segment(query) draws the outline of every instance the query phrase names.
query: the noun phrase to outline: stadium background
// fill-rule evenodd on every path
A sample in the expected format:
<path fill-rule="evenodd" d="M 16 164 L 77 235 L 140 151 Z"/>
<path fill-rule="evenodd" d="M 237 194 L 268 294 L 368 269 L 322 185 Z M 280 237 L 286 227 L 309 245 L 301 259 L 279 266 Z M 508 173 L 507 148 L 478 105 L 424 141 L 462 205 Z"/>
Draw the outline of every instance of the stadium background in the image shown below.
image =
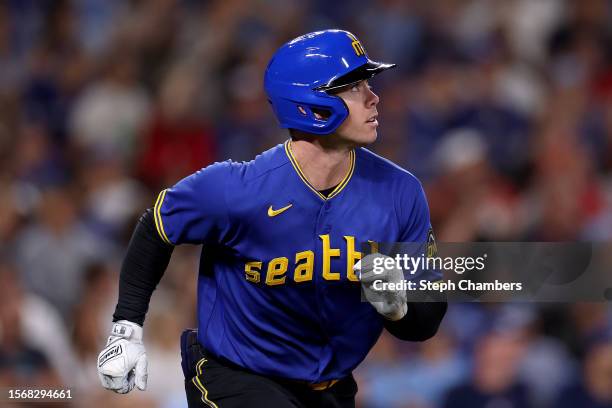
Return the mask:
<path fill-rule="evenodd" d="M 399 68 L 372 81 L 381 98 L 379 140 L 373 149 L 415 173 L 426 187 L 438 241 L 608 240 L 612 232 L 612 2 L 604 0 L 429 1 L 169 0 L 7 0 L 0 2 L 0 386 L 74 387 L 74 406 L 180 407 L 185 404 L 178 352 L 179 330 L 194 323 L 197 247 L 179 247 L 154 297 L 145 326 L 145 343 L 149 357 L 149 389 L 122 397 L 101 389 L 93 362 L 107 335 L 116 298 L 118 267 L 137 216 L 152 203 L 157 192 L 193 171 L 219 159 L 246 160 L 288 137 L 278 127 L 262 91 L 262 74 L 273 51 L 286 40 L 315 29 L 338 27 L 356 32 L 373 58 L 399 63 Z M 422 344 L 402 343 L 384 335 L 357 372 L 360 407 L 612 407 L 612 346 L 610 305 L 594 304 L 453 304 L 436 338 Z"/>

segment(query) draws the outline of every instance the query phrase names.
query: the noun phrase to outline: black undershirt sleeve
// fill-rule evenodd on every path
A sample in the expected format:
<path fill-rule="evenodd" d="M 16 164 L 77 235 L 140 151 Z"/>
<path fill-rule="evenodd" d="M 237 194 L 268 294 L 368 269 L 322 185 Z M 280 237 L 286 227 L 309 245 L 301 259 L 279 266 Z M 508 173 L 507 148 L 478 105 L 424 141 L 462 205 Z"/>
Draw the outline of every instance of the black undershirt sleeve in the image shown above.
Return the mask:
<path fill-rule="evenodd" d="M 437 293 L 427 295 L 431 301 L 427 302 L 408 302 L 407 314 L 402 319 L 395 321 L 385 320 L 384 325 L 388 332 L 398 339 L 408 341 L 425 341 L 435 335 L 444 316 L 448 307 L 445 294 Z"/>
<path fill-rule="evenodd" d="M 121 268 L 119 284 L 119 297 L 113 317 L 113 321 L 126 320 L 143 325 L 152 294 L 162 277 L 169 263 L 174 247 L 164 242 L 159 235 L 155 227 L 154 216 L 152 209 L 147 209 L 140 218 L 129 243 L 125 257 Z"/>

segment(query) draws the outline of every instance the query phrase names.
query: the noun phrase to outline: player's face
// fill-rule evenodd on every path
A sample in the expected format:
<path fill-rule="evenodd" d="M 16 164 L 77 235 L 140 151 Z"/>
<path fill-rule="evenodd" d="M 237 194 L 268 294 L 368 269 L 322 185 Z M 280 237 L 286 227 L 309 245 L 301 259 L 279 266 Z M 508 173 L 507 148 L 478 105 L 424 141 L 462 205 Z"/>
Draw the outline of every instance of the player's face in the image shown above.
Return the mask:
<path fill-rule="evenodd" d="M 369 85 L 367 79 L 354 85 L 342 89 L 336 95 L 342 98 L 348 107 L 349 113 L 347 118 L 335 132 L 340 138 L 362 145 L 373 143 L 377 137 L 377 129 L 378 125 L 377 116 L 377 105 L 379 101 L 379 97 L 374 93 Z"/>

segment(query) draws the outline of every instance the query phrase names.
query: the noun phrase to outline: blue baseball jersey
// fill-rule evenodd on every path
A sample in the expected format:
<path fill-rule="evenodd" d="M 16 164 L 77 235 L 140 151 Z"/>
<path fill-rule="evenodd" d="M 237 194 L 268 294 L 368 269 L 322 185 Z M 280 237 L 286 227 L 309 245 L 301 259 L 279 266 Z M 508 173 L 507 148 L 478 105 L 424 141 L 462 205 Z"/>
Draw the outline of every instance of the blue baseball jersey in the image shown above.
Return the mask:
<path fill-rule="evenodd" d="M 287 141 L 244 163 L 228 161 L 213 164 L 185 178 L 159 195 L 154 208 L 156 226 L 163 240 L 174 245 L 185 243 L 203 244 L 198 281 L 198 316 L 199 340 L 209 352 L 259 374 L 316 382 L 338 379 L 347 375 L 363 360 L 380 335 L 383 327 L 383 319 L 369 303 L 361 301 L 361 288 L 353 267 L 363 254 L 362 244 L 374 246 L 379 242 L 426 242 L 431 234 L 429 211 L 421 184 L 412 174 L 364 148 L 353 150 L 350 155 L 350 169 L 343 180 L 326 198 L 307 181 L 291 151 L 291 143 Z M 431 280 L 439 280 L 437 276 L 426 276 Z"/>

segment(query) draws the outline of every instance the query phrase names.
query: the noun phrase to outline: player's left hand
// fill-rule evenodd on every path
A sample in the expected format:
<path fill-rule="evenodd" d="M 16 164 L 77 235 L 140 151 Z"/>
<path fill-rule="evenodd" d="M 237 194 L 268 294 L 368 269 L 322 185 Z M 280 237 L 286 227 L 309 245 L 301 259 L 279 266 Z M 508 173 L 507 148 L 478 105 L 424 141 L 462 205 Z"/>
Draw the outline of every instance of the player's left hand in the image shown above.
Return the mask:
<path fill-rule="evenodd" d="M 387 283 L 401 283 L 404 278 L 403 271 L 394 264 L 393 268 L 383 268 L 382 273 L 375 273 L 374 266 L 374 260 L 378 258 L 381 265 L 384 265 L 384 259 L 389 258 L 393 259 L 385 254 L 375 253 L 366 256 L 354 265 L 353 269 L 359 276 L 364 295 L 366 298 L 378 312 L 386 318 L 394 321 L 399 320 L 405 316 L 408 308 L 407 301 L 407 295 L 405 290 L 378 290 L 374 289 L 374 282 L 379 281 Z"/>

